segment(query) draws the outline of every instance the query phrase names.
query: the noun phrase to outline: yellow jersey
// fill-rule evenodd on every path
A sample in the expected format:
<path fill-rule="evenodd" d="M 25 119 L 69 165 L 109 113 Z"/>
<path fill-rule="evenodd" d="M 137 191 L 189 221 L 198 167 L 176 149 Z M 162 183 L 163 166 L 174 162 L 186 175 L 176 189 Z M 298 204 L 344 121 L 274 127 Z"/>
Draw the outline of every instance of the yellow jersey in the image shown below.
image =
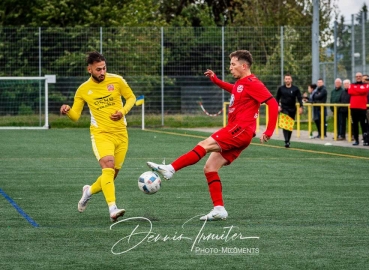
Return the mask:
<path fill-rule="evenodd" d="M 121 76 L 114 74 L 106 73 L 105 78 L 102 82 L 98 83 L 94 81 L 91 77 L 78 88 L 75 94 L 74 101 L 72 108 L 68 111 L 67 115 L 71 120 L 76 121 L 79 119 L 85 103 L 88 105 L 91 116 L 91 123 L 90 127 L 91 133 L 109 132 L 118 132 L 126 128 L 127 123 L 125 116 L 135 104 L 136 98 L 133 92 L 125 80 Z M 122 112 L 123 118 L 118 121 L 113 121 L 109 117 L 117 111 Z M 126 100 L 125 104 L 123 105 L 122 97 Z"/>

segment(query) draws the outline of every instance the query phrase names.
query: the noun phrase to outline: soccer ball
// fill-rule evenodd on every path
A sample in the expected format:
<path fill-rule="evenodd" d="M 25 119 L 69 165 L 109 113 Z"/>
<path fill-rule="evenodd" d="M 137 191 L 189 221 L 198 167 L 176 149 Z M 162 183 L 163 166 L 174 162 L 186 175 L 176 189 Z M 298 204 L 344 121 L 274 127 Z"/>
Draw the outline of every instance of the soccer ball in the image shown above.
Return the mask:
<path fill-rule="evenodd" d="M 146 194 L 151 194 L 149 195 L 156 193 L 161 187 L 161 179 L 158 174 L 152 171 L 148 171 L 143 173 L 142 173 L 138 179 L 138 186 L 140 190 Z"/>

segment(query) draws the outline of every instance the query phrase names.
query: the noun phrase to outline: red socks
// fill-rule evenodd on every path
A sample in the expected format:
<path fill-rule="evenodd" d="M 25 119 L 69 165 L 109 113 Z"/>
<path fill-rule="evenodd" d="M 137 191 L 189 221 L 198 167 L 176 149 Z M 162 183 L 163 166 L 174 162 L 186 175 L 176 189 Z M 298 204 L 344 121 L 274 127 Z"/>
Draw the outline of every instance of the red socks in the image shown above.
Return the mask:
<path fill-rule="evenodd" d="M 192 165 L 196 163 L 203 158 L 206 154 L 206 150 L 200 145 L 196 145 L 192 150 L 176 159 L 175 161 L 171 163 L 175 171 L 177 171 L 187 166 Z M 219 176 L 217 172 L 209 172 L 205 174 L 208 183 L 210 195 L 214 206 L 224 206 L 222 195 L 222 185 Z"/>
<path fill-rule="evenodd" d="M 192 165 L 196 163 L 200 160 L 206 155 L 206 151 L 202 146 L 198 145 L 196 145 L 192 150 L 176 159 L 175 161 L 171 163 L 171 164 L 176 172 L 177 171 L 187 166 Z"/>
<path fill-rule="evenodd" d="M 209 192 L 214 206 L 224 206 L 224 204 L 222 196 L 222 185 L 220 179 L 220 178 L 217 172 L 209 172 L 205 174 L 208 184 L 209 188 Z"/>

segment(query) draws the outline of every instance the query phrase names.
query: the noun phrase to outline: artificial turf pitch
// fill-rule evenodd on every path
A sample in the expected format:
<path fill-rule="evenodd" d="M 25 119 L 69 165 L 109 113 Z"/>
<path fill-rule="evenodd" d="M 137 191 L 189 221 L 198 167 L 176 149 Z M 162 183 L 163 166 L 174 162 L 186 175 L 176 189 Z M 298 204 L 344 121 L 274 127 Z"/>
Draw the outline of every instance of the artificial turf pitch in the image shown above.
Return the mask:
<path fill-rule="evenodd" d="M 77 203 L 81 196 L 82 186 L 94 182 L 101 172 L 100 168 L 92 152 L 88 129 L 52 129 L 48 130 L 0 130 L 0 137 L 0 259 L 0 269 L 357 269 L 367 269 L 369 262 L 369 149 L 357 149 L 299 143 L 294 143 L 292 149 L 285 149 L 282 142 L 272 140 L 265 145 L 260 145 L 256 139 L 231 166 L 223 167 L 220 173 L 223 185 L 225 205 L 229 215 L 228 220 L 216 222 L 202 222 L 197 219 L 199 215 L 208 213 L 212 207 L 202 169 L 205 163 L 205 159 L 176 173 L 171 181 L 163 181 L 161 190 L 155 195 L 144 195 L 137 187 L 137 177 L 147 169 L 146 161 L 161 162 L 165 159 L 167 163 L 191 149 L 209 134 L 180 130 L 147 130 L 129 129 L 130 143 L 125 163 L 116 181 L 116 193 L 118 206 L 126 209 L 126 213 L 119 223 L 112 225 L 109 219 L 108 210 L 102 194 L 94 195 L 84 213 L 77 212 Z"/>

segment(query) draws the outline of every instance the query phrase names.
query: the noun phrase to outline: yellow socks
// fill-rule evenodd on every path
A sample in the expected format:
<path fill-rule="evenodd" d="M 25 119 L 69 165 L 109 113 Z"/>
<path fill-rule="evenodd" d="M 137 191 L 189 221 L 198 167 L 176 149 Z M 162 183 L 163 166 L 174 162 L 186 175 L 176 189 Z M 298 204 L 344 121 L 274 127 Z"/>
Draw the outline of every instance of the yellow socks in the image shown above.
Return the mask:
<path fill-rule="evenodd" d="M 116 201 L 115 194 L 115 187 L 114 180 L 115 170 L 110 168 L 104 168 L 106 169 L 102 169 L 102 175 L 98 178 L 100 179 L 101 187 L 102 190 L 107 203 L 109 206 L 114 205 L 115 205 L 115 199 Z"/>
<path fill-rule="evenodd" d="M 101 176 L 99 176 L 97 180 L 92 184 L 90 190 L 91 194 L 94 194 L 98 193 L 102 191 L 101 184 Z"/>

